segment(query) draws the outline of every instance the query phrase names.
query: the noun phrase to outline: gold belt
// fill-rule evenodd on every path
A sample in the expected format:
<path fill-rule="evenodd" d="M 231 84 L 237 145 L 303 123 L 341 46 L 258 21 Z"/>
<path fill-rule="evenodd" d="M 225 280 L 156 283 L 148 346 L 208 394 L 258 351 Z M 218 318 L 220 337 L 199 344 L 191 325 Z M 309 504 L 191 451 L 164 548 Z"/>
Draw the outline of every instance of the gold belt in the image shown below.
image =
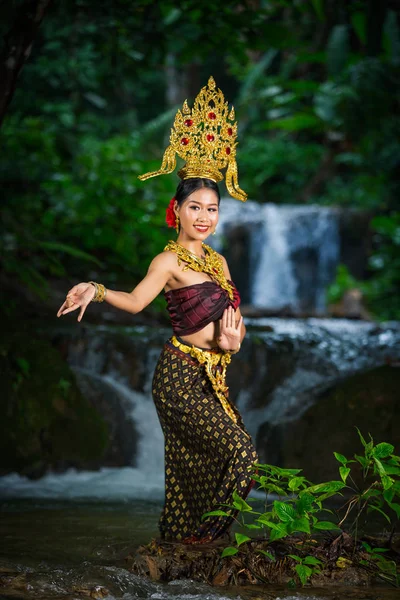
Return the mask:
<path fill-rule="evenodd" d="M 193 345 L 190 346 L 182 343 L 173 335 L 170 342 L 183 352 L 197 359 L 200 364 L 205 365 L 206 372 L 214 391 L 227 415 L 237 424 L 237 417 L 230 404 L 227 398 L 228 387 L 225 382 L 227 365 L 231 362 L 231 357 L 230 353 L 210 351 L 198 348 Z M 221 370 L 218 369 L 217 366 L 221 366 Z"/>

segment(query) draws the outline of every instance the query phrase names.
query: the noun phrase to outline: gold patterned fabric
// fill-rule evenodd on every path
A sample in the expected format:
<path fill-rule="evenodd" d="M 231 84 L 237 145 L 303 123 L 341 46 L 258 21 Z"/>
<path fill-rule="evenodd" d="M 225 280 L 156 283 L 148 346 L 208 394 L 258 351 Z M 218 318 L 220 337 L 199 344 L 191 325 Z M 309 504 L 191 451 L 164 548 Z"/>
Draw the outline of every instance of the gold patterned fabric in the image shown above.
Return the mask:
<path fill-rule="evenodd" d="M 258 458 L 256 451 L 237 408 L 227 399 L 236 418 L 236 424 L 225 411 L 206 373 L 205 365 L 189 354 L 182 351 L 169 340 L 161 353 L 153 378 L 153 397 L 165 438 L 165 502 L 159 521 L 159 527 L 162 539 L 187 543 L 203 543 L 211 541 L 223 535 L 232 524 L 235 513 L 228 516 L 213 516 L 200 520 L 205 512 L 220 509 L 230 511 L 220 503 L 232 503 L 232 495 L 235 490 L 244 500 L 255 483 L 251 476 Z"/>

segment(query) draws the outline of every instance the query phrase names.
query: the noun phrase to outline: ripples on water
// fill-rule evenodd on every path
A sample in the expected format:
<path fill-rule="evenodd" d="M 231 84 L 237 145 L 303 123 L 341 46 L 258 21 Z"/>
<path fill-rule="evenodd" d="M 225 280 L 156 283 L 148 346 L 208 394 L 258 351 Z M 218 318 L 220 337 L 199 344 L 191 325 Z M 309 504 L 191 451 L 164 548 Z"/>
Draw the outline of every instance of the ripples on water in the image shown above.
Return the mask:
<path fill-rule="evenodd" d="M 0 590 L 1 599 L 72 600 L 91 597 L 106 600 L 230 600 L 342 600 L 349 598 L 356 600 L 398 600 L 398 590 L 378 590 L 349 588 L 316 590 L 302 589 L 292 591 L 270 586 L 257 586 L 242 588 L 215 588 L 192 581 L 153 582 L 133 574 L 124 568 L 125 558 L 139 546 L 157 535 L 157 521 L 162 506 L 159 500 L 151 502 L 132 498 L 125 502 L 90 500 L 24 499 L 3 499 L 0 505 L 0 575 L 11 583 Z"/>

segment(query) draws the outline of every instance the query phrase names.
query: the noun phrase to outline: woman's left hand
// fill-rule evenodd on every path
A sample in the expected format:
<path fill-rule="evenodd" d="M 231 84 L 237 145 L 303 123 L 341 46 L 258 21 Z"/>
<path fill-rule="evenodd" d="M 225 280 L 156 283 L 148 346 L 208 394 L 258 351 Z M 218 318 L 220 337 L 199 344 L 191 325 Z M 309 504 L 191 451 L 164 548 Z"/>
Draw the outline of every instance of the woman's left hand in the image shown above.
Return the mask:
<path fill-rule="evenodd" d="M 228 351 L 235 351 L 239 346 L 241 338 L 241 332 L 243 319 L 242 315 L 237 323 L 235 321 L 235 311 L 230 305 L 224 312 L 220 324 L 220 333 L 217 339 L 218 346 L 223 350 Z"/>

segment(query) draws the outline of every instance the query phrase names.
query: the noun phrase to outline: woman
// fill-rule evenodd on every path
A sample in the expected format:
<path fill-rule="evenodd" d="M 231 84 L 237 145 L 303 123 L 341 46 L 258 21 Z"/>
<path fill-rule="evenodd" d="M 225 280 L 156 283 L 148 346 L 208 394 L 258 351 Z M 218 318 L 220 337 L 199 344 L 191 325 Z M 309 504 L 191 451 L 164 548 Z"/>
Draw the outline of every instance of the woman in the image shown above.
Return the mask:
<path fill-rule="evenodd" d="M 218 222 L 220 198 L 216 170 L 210 171 L 210 158 L 200 167 L 189 160 L 179 173 L 182 179 L 167 211 L 167 223 L 178 230 L 177 241 L 168 243 L 164 251 L 152 260 L 146 276 L 130 293 L 111 290 L 96 282 L 80 283 L 71 289 L 57 316 L 79 309 L 78 322 L 91 301 L 105 301 L 122 310 L 135 314 L 142 311 L 163 289 L 175 334 L 166 342 L 155 370 L 153 381 L 153 396 L 165 439 L 165 501 L 159 524 L 162 539 L 194 543 L 210 542 L 222 536 L 232 524 L 235 512 L 228 510 L 229 516 L 212 515 L 202 519 L 204 513 L 221 508 L 221 504 L 231 504 L 235 492 L 244 499 L 254 483 L 251 475 L 257 454 L 239 413 L 230 401 L 225 380 L 225 372 L 233 354 L 239 351 L 246 330 L 239 309 L 240 298 L 224 258 L 204 243 L 208 236 L 215 231 Z M 220 134 L 222 128 L 213 123 L 215 130 L 202 127 L 202 139 Z M 210 95 L 221 94 L 212 89 L 202 88 Z M 244 194 L 237 185 L 233 192 Z M 161 173 L 155 172 L 141 177 L 145 178 Z M 186 120 L 192 128 L 195 119 Z"/>

